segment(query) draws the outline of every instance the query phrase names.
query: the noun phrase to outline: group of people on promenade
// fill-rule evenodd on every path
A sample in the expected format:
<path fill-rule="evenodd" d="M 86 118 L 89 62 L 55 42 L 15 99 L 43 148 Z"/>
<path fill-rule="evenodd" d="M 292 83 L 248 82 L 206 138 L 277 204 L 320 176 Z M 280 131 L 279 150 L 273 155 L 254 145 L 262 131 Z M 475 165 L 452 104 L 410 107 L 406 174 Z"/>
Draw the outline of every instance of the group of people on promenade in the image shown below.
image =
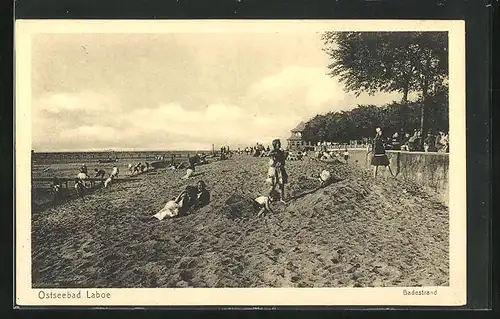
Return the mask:
<path fill-rule="evenodd" d="M 415 151 L 426 152 L 436 152 L 449 153 L 449 136 L 447 132 L 429 130 L 425 136 L 423 136 L 421 130 L 415 129 L 412 134 L 408 133 L 394 133 L 391 137 L 387 137 L 383 139 L 384 144 L 386 149 L 391 150 Z"/>

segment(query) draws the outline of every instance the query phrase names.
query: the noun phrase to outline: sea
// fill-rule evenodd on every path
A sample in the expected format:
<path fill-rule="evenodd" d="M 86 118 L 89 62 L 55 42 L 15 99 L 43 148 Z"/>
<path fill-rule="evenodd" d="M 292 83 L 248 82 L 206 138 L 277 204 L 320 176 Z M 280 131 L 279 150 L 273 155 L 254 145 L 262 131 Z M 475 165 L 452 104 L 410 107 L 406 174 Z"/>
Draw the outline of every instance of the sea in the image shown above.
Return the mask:
<path fill-rule="evenodd" d="M 32 163 L 35 165 L 45 165 L 69 163 L 77 162 L 82 164 L 85 163 L 99 162 L 99 160 L 112 159 L 117 158 L 118 162 L 127 161 L 154 161 L 157 156 L 163 156 L 167 159 L 170 159 L 174 156 L 178 158 L 185 158 L 189 155 L 201 153 L 207 154 L 213 152 L 210 150 L 192 150 L 188 151 L 178 150 L 173 151 L 97 151 L 87 152 L 83 151 L 75 152 L 32 152 Z"/>

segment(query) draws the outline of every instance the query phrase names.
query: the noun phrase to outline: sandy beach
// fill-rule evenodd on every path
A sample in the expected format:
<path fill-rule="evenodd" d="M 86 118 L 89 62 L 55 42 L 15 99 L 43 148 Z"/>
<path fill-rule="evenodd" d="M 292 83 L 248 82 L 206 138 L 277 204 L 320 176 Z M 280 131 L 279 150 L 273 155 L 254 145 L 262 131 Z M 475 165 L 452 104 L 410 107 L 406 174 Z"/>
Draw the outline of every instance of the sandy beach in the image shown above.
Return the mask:
<path fill-rule="evenodd" d="M 369 172 L 354 164 L 330 164 L 307 160 L 286 163 L 290 179 L 286 190 L 292 198 L 287 204 L 274 204 L 275 213 L 258 219 L 242 198 L 250 200 L 265 193 L 268 187 L 265 183 L 268 159 L 237 155 L 231 159 L 197 167 L 198 176 L 187 181 L 179 179 L 186 171 L 161 169 L 140 175 L 137 180 L 115 184 L 112 189 L 100 189 L 86 197 L 85 202 L 75 200 L 32 214 L 32 287 L 93 287 L 97 288 L 148 287 L 377 287 L 400 286 L 447 286 L 449 282 L 449 212 L 437 196 L 413 183 L 396 179 L 381 177 L 374 181 Z M 161 209 L 168 200 L 174 197 L 188 184 L 194 185 L 198 179 L 204 179 L 211 194 L 211 204 L 187 216 L 159 221 L 150 217 Z M 308 178 L 326 167 L 338 181 L 309 195 L 300 195 L 316 187 L 319 182 Z"/>

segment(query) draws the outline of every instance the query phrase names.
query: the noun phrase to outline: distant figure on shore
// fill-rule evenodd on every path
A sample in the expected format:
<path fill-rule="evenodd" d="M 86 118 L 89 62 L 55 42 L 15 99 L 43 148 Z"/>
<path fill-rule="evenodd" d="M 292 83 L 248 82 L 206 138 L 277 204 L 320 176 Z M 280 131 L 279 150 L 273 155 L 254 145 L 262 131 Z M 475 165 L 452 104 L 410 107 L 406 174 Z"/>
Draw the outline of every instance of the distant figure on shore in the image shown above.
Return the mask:
<path fill-rule="evenodd" d="M 53 177 L 52 185 L 53 195 L 54 195 L 53 200 L 56 202 L 62 199 L 62 186 L 61 182 L 57 177 Z"/>
<path fill-rule="evenodd" d="M 398 133 L 397 132 L 393 134 L 391 141 L 392 150 L 401 150 L 401 143 L 400 138 Z"/>
<path fill-rule="evenodd" d="M 444 153 L 448 152 L 449 146 L 449 141 L 448 134 L 446 134 L 443 132 L 439 132 L 436 137 L 435 143 L 435 147 L 438 152 L 444 152 Z"/>
<path fill-rule="evenodd" d="M 133 173 L 133 171 L 134 167 L 130 162 L 128 165 L 128 170 L 131 176 Z"/>
<path fill-rule="evenodd" d="M 140 168 L 142 163 L 140 162 L 136 164 L 133 168 L 132 174 L 136 174 L 140 173 Z"/>
<path fill-rule="evenodd" d="M 410 151 L 409 142 L 410 138 L 410 134 L 409 133 L 405 133 L 404 137 L 401 144 L 401 150 L 404 151 Z"/>
<path fill-rule="evenodd" d="M 150 169 L 150 165 L 147 161 L 146 163 L 145 161 L 146 171 L 149 171 Z"/>
<path fill-rule="evenodd" d="M 85 173 L 81 172 L 77 174 L 77 178 L 82 181 L 86 181 L 84 180 L 88 179 L 88 175 Z"/>
<path fill-rule="evenodd" d="M 119 170 L 117 166 L 115 165 L 114 164 L 111 174 L 114 178 L 118 178 L 119 172 Z"/>
<path fill-rule="evenodd" d="M 432 132 L 433 131 L 429 130 L 425 139 L 424 140 L 424 151 L 427 152 L 436 152 L 435 142 L 436 138 L 432 133 Z"/>
<path fill-rule="evenodd" d="M 280 190 L 280 201 L 285 203 L 285 186 L 288 182 L 288 176 L 285 167 L 285 154 L 283 150 L 281 150 L 281 143 L 279 139 L 276 139 L 272 141 L 273 150 L 270 151 L 270 156 L 273 161 L 274 173 L 274 177 L 272 178 L 272 182 L 271 186 L 270 193 L 278 186 Z"/>
<path fill-rule="evenodd" d="M 104 183 L 104 187 L 106 188 L 110 187 L 108 188 L 111 188 L 111 184 L 113 183 L 114 179 L 114 175 L 110 175 L 105 181 Z"/>
<path fill-rule="evenodd" d="M 85 174 L 88 175 L 88 170 L 86 164 L 82 164 L 81 169 L 80 167 L 80 172 Z"/>
<path fill-rule="evenodd" d="M 186 170 L 186 174 L 181 178 L 183 179 L 187 179 L 191 177 L 195 171 L 196 157 L 197 156 L 190 157 L 192 156 L 189 156 L 188 161 L 188 165 L 189 165 L 187 169 Z"/>
<path fill-rule="evenodd" d="M 382 131 L 379 127 L 376 130 L 376 135 L 373 141 L 372 146 L 370 151 L 372 154 L 371 164 L 374 168 L 373 169 L 373 177 L 376 178 L 378 169 L 379 166 L 383 166 L 389 169 L 391 175 L 394 176 L 391 169 L 389 165 L 389 161 L 386 153 L 382 137 Z"/>
<path fill-rule="evenodd" d="M 343 154 L 344 159 L 347 164 L 349 157 L 349 153 L 347 148 L 345 148 L 345 150 Z"/>
<path fill-rule="evenodd" d="M 94 169 L 94 170 L 96 173 L 95 178 L 104 178 L 106 173 L 105 174 L 105 170 L 97 168 Z"/>
<path fill-rule="evenodd" d="M 84 201 L 85 201 L 84 198 L 86 187 L 84 184 L 83 180 L 79 178 L 76 178 L 75 181 L 75 188 L 77 196 L 80 198 Z"/>

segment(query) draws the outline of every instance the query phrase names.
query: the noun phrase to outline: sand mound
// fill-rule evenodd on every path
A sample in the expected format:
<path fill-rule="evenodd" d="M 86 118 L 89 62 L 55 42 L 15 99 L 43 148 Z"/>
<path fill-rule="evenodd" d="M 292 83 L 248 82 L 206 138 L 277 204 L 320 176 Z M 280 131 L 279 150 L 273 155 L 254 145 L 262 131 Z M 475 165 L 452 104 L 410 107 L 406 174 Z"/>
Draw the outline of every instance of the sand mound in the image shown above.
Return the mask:
<path fill-rule="evenodd" d="M 230 219 L 244 218 L 244 217 L 248 218 L 256 215 L 253 209 L 253 200 L 241 195 L 233 194 L 225 201 L 225 205 L 222 209 L 222 213 Z"/>
<path fill-rule="evenodd" d="M 373 181 L 369 173 L 351 165 L 304 161 L 286 163 L 291 180 L 287 190 L 292 198 L 288 204 L 273 204 L 274 213 L 258 219 L 252 209 L 252 199 L 269 191 L 265 182 L 268 160 L 238 154 L 233 159 L 209 164 L 199 168 L 201 178 L 206 181 L 212 199 L 209 205 L 184 217 L 160 221 L 147 219 L 188 184 L 193 184 L 198 180 L 182 181 L 183 172 L 159 170 L 156 175 L 144 175 L 136 182 L 118 184 L 111 190 L 100 190 L 88 197 L 86 202 L 74 201 L 40 212 L 34 212 L 32 221 L 33 255 L 32 279 L 35 287 L 323 287 L 448 285 L 448 211 L 434 194 L 426 192 L 416 185 L 398 180 L 383 178 Z M 330 170 L 336 181 L 327 187 L 315 191 L 320 182 L 312 178 L 324 169 Z"/>

